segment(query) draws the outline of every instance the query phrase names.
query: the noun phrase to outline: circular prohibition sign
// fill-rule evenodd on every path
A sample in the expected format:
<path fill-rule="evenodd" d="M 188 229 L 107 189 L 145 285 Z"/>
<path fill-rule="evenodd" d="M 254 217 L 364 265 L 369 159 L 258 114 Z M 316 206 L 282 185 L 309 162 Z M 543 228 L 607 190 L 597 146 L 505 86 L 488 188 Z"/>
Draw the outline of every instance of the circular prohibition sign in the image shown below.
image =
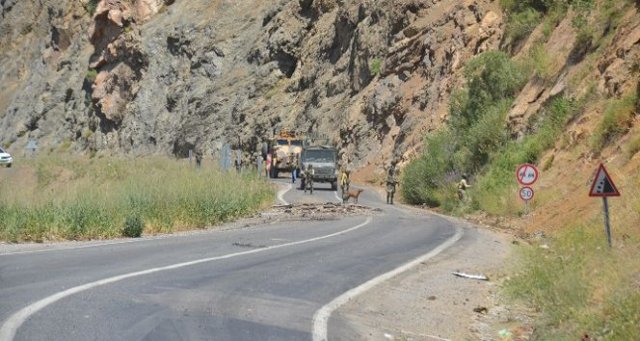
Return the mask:
<path fill-rule="evenodd" d="M 534 196 L 534 192 L 532 188 L 530 187 L 524 187 L 520 189 L 519 194 L 521 199 L 526 202 L 531 200 Z"/>
<path fill-rule="evenodd" d="M 516 176 L 517 180 L 521 185 L 526 186 L 531 185 L 537 181 L 539 174 L 537 167 L 535 165 L 526 163 L 528 164 L 523 164 L 518 167 L 516 171 Z"/>

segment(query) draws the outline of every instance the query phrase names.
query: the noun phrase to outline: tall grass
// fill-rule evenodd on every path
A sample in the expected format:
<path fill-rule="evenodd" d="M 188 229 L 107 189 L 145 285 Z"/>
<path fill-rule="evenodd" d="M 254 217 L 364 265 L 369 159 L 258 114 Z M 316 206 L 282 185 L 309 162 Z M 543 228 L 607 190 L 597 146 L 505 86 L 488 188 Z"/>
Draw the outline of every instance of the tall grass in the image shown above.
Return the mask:
<path fill-rule="evenodd" d="M 613 99 L 609 101 L 605 110 L 601 121 L 598 126 L 592 139 L 592 148 L 597 151 L 599 151 L 610 142 L 614 139 L 628 132 L 632 125 L 636 101 L 635 93 L 620 99 Z"/>
<path fill-rule="evenodd" d="M 176 160 L 160 159 L 77 159 L 65 157 L 64 159 L 40 158 L 27 164 L 16 165 L 14 176 L 4 177 L 0 180 L 0 239 L 15 242 L 27 241 L 101 239 L 122 236 L 127 221 L 143 221 L 145 233 L 171 232 L 178 230 L 201 228 L 221 223 L 251 213 L 272 200 L 272 190 L 267 182 L 251 174 L 239 176 L 233 173 L 225 173 L 212 168 L 195 169 Z"/>
<path fill-rule="evenodd" d="M 539 312 L 534 340 L 575 340 L 586 334 L 596 340 L 635 340 L 640 334 L 640 291 L 638 291 L 640 268 L 640 262 L 636 261 L 640 248 L 637 242 L 629 243 L 624 247 L 609 249 L 601 224 L 594 223 L 584 226 L 574 226 L 558 232 L 550 243 L 548 249 L 527 247 L 519 250 L 517 274 L 505 283 L 505 293 L 514 298 L 525 302 Z"/>

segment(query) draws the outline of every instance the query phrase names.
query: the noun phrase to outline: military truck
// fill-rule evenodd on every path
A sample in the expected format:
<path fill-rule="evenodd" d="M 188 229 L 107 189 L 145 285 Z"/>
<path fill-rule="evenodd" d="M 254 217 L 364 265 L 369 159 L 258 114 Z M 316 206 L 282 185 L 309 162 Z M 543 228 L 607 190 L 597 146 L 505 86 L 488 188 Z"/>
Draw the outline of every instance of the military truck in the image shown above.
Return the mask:
<path fill-rule="evenodd" d="M 296 133 L 285 129 L 275 134 L 273 139 L 269 142 L 269 153 L 271 154 L 270 177 L 277 178 L 280 172 L 289 172 L 298 171 L 299 167 L 299 160 L 303 147 L 303 137 Z"/>
<path fill-rule="evenodd" d="M 308 165 L 312 165 L 314 171 L 313 180 L 314 183 L 331 183 L 331 190 L 337 190 L 338 184 L 338 173 L 339 171 L 337 163 L 338 159 L 338 153 L 336 148 L 330 146 L 320 145 L 314 146 L 305 146 L 300 158 L 301 169 L 304 170 Z M 304 178 L 300 187 L 304 189 Z"/>

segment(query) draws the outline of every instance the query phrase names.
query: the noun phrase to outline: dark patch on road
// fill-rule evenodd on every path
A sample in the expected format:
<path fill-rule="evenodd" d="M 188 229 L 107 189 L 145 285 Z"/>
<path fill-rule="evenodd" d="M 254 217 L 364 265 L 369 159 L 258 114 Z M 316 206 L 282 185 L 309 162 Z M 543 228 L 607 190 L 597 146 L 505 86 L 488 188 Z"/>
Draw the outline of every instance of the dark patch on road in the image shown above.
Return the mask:
<path fill-rule="evenodd" d="M 266 245 L 255 245 L 251 243 L 246 243 L 235 242 L 231 245 L 238 247 L 247 248 L 259 249 L 260 248 L 266 248 Z"/>

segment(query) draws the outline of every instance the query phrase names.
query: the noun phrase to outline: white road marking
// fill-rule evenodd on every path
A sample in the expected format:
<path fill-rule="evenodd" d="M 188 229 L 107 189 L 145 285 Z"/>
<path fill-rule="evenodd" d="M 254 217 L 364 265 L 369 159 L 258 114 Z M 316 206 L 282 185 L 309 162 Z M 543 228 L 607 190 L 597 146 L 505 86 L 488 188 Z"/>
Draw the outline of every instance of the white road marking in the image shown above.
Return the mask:
<path fill-rule="evenodd" d="M 288 205 L 289 204 L 285 199 L 284 201 L 283 195 L 289 191 L 290 189 L 291 191 L 292 186 L 291 184 L 287 184 L 287 187 L 282 189 L 279 192 L 278 190 L 277 196 L 278 200 L 284 205 Z"/>
<path fill-rule="evenodd" d="M 73 250 L 89 248 L 97 247 L 108 246 L 138 242 L 158 239 L 156 238 L 145 238 L 144 240 L 138 239 L 134 239 L 122 241 L 112 242 L 103 242 L 99 244 L 86 245 L 78 246 L 67 247 L 64 245 L 58 245 L 52 244 L 51 248 L 43 249 L 30 250 L 20 251 L 12 251 L 1 253 L 0 252 L 0 256 L 17 255 L 28 254 L 48 252 L 65 250 Z"/>
<path fill-rule="evenodd" d="M 462 228 L 456 228 L 456 233 L 450 238 L 442 244 L 428 253 L 413 260 L 401 266 L 368 281 L 342 294 L 321 308 L 314 315 L 313 320 L 312 341 L 327 341 L 328 321 L 331 314 L 341 306 L 358 296 L 369 290 L 375 286 L 400 274 L 437 255 L 458 241 L 462 237 L 463 233 Z"/>
<path fill-rule="evenodd" d="M 304 240 L 240 252 L 214 257 L 197 260 L 144 270 L 107 278 L 71 288 L 47 297 L 35 302 L 15 313 L 8 319 L 5 322 L 0 330 L 0 341 L 11 341 L 16 336 L 17 331 L 24 322 L 34 314 L 48 306 L 64 298 L 90 289 L 135 277 L 146 275 L 163 271 L 172 270 L 204 263 L 257 253 L 281 248 L 304 244 L 321 240 L 345 234 L 356 230 L 370 223 L 373 219 L 369 217 L 362 223 L 347 229 L 327 235 Z"/>
<path fill-rule="evenodd" d="M 341 202 L 344 200 L 339 196 L 337 191 L 334 191 L 334 194 L 337 200 Z"/>

